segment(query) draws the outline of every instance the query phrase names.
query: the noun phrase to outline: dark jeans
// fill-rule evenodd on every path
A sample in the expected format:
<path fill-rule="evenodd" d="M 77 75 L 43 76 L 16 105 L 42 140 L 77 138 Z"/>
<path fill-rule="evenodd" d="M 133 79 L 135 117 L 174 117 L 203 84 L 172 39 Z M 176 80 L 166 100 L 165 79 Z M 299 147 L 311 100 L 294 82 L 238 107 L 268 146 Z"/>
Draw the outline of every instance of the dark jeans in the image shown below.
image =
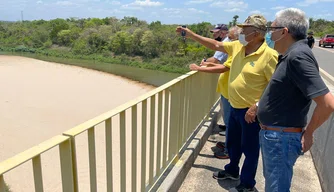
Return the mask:
<path fill-rule="evenodd" d="M 228 134 L 229 134 L 227 139 L 229 156 L 230 158 L 230 163 L 225 166 L 225 170 L 229 173 L 233 175 L 239 175 L 239 164 L 242 153 L 245 155 L 245 160 L 242 167 L 240 178 L 241 183 L 250 188 L 254 187 L 256 183 L 255 178 L 258 162 L 260 145 L 259 144 L 259 135 L 260 127 L 257 122 L 248 124 L 245 120 L 245 115 L 248 109 L 236 109 L 231 106 L 231 111 L 230 116 L 229 123 L 228 127 L 230 128 Z"/>

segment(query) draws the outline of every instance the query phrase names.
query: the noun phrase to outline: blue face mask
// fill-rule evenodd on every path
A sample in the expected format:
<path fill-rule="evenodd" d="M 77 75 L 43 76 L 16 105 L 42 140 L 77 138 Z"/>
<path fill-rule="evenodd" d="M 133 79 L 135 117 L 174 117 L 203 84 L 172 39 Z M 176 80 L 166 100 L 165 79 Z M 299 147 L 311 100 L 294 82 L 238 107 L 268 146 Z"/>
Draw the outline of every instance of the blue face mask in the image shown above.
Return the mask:
<path fill-rule="evenodd" d="M 267 32 L 265 38 L 267 44 L 270 48 L 274 49 L 275 43 L 276 42 L 272 40 L 271 37 L 272 34 L 269 32 Z"/>

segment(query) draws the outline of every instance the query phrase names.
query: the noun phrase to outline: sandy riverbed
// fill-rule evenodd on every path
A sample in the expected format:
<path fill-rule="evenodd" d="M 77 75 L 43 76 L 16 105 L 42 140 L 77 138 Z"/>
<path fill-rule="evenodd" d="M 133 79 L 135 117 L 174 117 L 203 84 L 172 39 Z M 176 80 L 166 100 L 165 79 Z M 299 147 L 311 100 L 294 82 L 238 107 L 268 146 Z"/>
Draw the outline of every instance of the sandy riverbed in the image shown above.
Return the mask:
<path fill-rule="evenodd" d="M 0 162 L 16 154 L 36 145 L 77 125 L 98 115 L 139 96 L 153 89 L 153 87 L 114 75 L 73 66 L 70 66 L 21 57 L 13 56 L 0 56 Z M 14 192 L 19 191 L 33 191 L 31 180 L 25 177 L 31 177 L 28 175 L 20 174 L 20 170 L 15 171 L 4 178 L 11 186 Z M 57 179 L 54 178 L 49 181 L 45 181 L 45 191 L 61 191 L 61 186 L 55 181 L 60 179 L 58 174 Z M 48 175 L 52 175 L 53 170 L 51 165 L 44 165 L 43 172 L 49 172 Z M 28 164 L 26 170 L 29 170 L 32 165 Z M 81 191 L 89 190 L 83 186 Z M 47 161 L 47 158 L 41 160 Z"/>

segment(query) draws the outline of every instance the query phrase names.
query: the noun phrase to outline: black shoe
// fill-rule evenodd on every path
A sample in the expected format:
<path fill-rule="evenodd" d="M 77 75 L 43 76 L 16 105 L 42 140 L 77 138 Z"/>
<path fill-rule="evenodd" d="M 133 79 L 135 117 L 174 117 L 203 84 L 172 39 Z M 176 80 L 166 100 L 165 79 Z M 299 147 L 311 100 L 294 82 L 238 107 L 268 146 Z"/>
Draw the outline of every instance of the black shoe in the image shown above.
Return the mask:
<path fill-rule="evenodd" d="M 223 130 L 226 130 L 226 125 L 218 125 L 219 128 Z"/>
<path fill-rule="evenodd" d="M 232 180 L 239 180 L 240 177 L 238 176 L 240 175 L 234 176 L 228 173 L 224 170 L 221 171 L 217 172 L 214 172 L 213 174 L 213 178 L 219 180 L 231 179 Z"/>
<path fill-rule="evenodd" d="M 214 153 L 214 157 L 218 158 L 219 159 L 229 159 L 229 157 L 228 153 L 224 151 L 219 151 L 221 152 L 216 152 Z"/>
<path fill-rule="evenodd" d="M 254 187 L 250 188 L 245 187 L 243 184 L 239 184 L 239 185 L 229 190 L 229 192 L 255 192 L 255 188 Z"/>
<path fill-rule="evenodd" d="M 223 142 L 217 142 L 216 144 L 216 148 L 217 147 L 221 149 L 224 149 L 225 147 L 225 143 Z"/>

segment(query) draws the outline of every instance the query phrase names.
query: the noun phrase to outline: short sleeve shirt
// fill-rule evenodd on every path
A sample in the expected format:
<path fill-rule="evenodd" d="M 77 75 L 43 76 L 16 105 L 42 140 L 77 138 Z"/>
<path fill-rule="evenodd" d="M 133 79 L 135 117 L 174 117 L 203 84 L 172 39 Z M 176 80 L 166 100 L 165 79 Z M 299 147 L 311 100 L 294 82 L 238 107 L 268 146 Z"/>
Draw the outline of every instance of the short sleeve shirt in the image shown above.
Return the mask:
<path fill-rule="evenodd" d="M 213 57 L 219 61 L 220 63 L 224 63 L 227 59 L 228 58 L 228 54 L 224 53 L 225 52 L 216 51 Z M 227 37 L 222 41 L 224 42 L 228 42 L 231 40 Z"/>
<path fill-rule="evenodd" d="M 246 56 L 245 53 L 245 47 L 238 41 L 234 41 L 232 42 L 224 42 L 223 46 L 228 55 L 232 56 L 232 60 L 230 69 L 228 85 L 228 94 L 230 103 L 233 108 L 242 109 L 247 108 L 258 102 L 274 71 L 277 63 L 278 53 L 266 45 L 268 44 L 264 41 L 258 50 Z"/>
<path fill-rule="evenodd" d="M 305 127 L 307 123 L 307 115 L 313 98 L 323 95 L 329 92 L 329 90 L 323 81 L 319 73 L 319 66 L 310 48 L 308 47 L 307 40 L 304 39 L 296 42 L 288 49 L 285 55 L 281 57 L 277 65 L 277 67 L 272 77 L 259 102 L 258 109 L 258 118 L 261 123 L 268 126 L 301 127 Z"/>

